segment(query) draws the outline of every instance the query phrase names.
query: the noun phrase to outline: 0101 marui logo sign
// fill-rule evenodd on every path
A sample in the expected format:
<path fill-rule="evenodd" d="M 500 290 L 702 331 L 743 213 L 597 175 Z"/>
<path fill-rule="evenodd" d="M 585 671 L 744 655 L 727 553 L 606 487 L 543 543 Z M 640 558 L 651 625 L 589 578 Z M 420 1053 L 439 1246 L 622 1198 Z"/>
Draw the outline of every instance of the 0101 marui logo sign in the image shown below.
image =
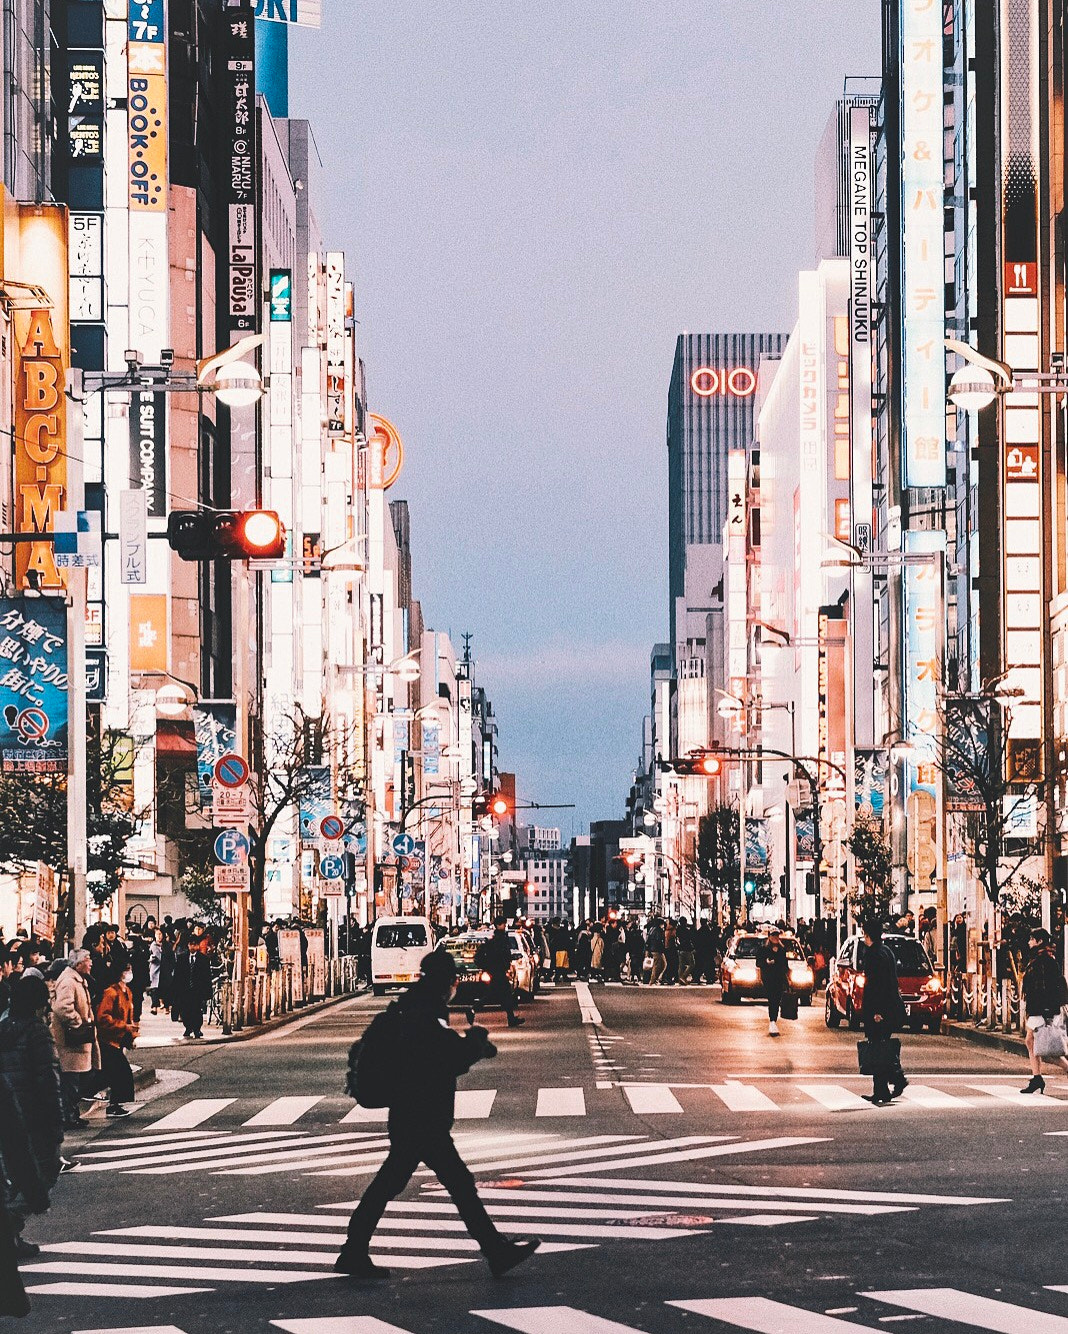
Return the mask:
<path fill-rule="evenodd" d="M 68 668 L 65 603 L 56 599 L 0 598 L 0 760 L 4 773 L 66 773 L 68 763 Z"/>

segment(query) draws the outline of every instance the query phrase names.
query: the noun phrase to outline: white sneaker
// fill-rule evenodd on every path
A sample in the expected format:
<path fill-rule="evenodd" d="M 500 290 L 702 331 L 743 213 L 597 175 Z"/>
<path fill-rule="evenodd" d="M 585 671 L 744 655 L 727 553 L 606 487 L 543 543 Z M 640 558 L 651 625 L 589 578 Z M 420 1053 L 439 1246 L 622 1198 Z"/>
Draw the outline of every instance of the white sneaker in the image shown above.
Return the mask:
<path fill-rule="evenodd" d="M 768 1030 L 769 1036 L 779 1036 L 779 1030 L 776 1022 L 773 1021 L 769 1023 L 769 1028 Z"/>

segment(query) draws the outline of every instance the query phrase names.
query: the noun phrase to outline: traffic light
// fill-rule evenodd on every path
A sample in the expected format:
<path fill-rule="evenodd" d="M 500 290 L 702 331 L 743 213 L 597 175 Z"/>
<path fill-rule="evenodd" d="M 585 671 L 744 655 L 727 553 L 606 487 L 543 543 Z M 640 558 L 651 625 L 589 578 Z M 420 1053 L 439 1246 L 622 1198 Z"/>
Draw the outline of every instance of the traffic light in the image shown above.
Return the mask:
<path fill-rule="evenodd" d="M 489 795 L 488 802 L 488 812 L 497 819 L 502 819 L 511 814 L 511 806 L 507 798 L 500 792 L 494 792 Z"/>
<path fill-rule="evenodd" d="M 755 878 L 751 875 L 747 875 L 744 881 L 744 892 L 747 900 L 751 903 L 755 895 L 757 886 Z"/>
<path fill-rule="evenodd" d="M 175 511 L 168 515 L 167 537 L 170 547 L 184 560 L 194 562 L 216 560 L 274 560 L 282 558 L 286 552 L 286 530 L 277 512 L 259 509 L 244 511 Z"/>
<path fill-rule="evenodd" d="M 668 767 L 678 774 L 705 777 L 718 776 L 722 771 L 722 758 L 714 752 L 707 750 L 696 750 L 684 757 L 680 757 L 670 761 Z"/>

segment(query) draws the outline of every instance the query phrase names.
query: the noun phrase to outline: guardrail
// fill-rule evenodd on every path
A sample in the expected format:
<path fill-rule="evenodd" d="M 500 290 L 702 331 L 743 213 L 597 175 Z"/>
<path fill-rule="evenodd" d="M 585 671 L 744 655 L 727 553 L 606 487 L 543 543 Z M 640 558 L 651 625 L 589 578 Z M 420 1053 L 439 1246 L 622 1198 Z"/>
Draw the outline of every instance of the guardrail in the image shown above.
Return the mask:
<path fill-rule="evenodd" d="M 229 1034 L 302 1009 L 311 1003 L 329 998 L 355 994 L 361 987 L 358 971 L 358 960 L 352 956 L 328 960 L 317 966 L 302 969 L 287 963 L 270 972 L 250 972 L 242 983 L 230 978 L 224 979 L 219 988 L 217 1006 L 224 1034 Z"/>
<path fill-rule="evenodd" d="M 979 1028 L 1010 1034 L 1024 1032 L 1024 1013 L 1021 996 L 1014 979 L 997 979 L 988 974 L 972 973 L 967 974 L 953 973 L 950 979 L 948 993 L 947 1018 L 965 1022 L 972 1021 Z"/>

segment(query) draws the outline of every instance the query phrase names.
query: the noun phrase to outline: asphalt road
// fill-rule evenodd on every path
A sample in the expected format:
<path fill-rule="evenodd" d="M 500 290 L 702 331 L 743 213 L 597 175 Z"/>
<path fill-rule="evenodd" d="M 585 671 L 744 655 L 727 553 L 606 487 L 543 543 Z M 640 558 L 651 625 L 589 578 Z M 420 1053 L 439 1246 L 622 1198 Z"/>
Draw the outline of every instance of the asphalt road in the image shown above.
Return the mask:
<path fill-rule="evenodd" d="M 1068 1334 L 1068 1269 L 1062 1241 L 1068 1080 L 1049 1079 L 1047 1096 L 1024 1099 L 1019 1058 L 944 1037 L 904 1037 L 908 1099 L 879 1110 L 859 1099 L 871 1083 L 856 1076 L 855 1034 L 826 1031 L 818 1005 L 771 1039 L 759 1006 L 724 1007 L 710 988 L 643 990 L 598 986 L 551 990 L 526 1009 L 527 1026 L 509 1032 L 496 1012 L 486 1017 L 501 1053 L 465 1078 L 456 1135 L 504 1229 L 544 1238 L 543 1251 L 505 1280 L 492 1281 L 433 1179 L 419 1176 L 379 1229 L 374 1256 L 395 1274 L 388 1286 L 356 1286 L 329 1271 L 347 1214 L 382 1155 L 381 1122 L 363 1119 L 341 1092 L 348 1044 L 382 1002 L 361 998 L 264 1038 L 227 1046 L 168 1048 L 151 1054 L 164 1073 L 163 1092 L 119 1125 L 102 1123 L 67 1143 L 79 1169 L 61 1179 L 51 1212 L 26 1229 L 44 1248 L 23 1270 L 35 1309 L 22 1330 L 181 1333 L 282 1330 L 295 1334 L 473 1334 L 501 1328 L 539 1334 L 720 1334 L 733 1330 L 821 1334 L 906 1325 L 910 1331 L 979 1329 Z"/>

